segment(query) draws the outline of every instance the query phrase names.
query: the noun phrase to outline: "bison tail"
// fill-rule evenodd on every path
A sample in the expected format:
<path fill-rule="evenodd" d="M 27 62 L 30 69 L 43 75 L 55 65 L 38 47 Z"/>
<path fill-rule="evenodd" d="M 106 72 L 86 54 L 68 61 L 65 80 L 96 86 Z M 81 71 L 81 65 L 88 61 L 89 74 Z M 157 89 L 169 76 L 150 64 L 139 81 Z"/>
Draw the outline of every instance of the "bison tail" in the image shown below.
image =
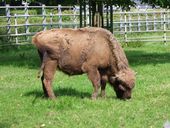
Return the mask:
<path fill-rule="evenodd" d="M 45 52 L 38 50 L 39 56 L 40 56 L 41 64 L 40 70 L 39 70 L 37 78 L 38 77 L 39 78 L 43 76 L 43 72 L 45 65 L 45 64 L 48 59 L 48 57 L 47 52 Z"/>
<path fill-rule="evenodd" d="M 40 78 L 43 74 L 44 64 L 44 60 L 43 62 L 44 58 L 44 54 L 45 55 L 43 51 L 42 53 L 42 51 L 38 49 L 38 53 L 41 61 L 41 66 L 37 76 L 37 78 Z"/>
<path fill-rule="evenodd" d="M 37 78 L 41 78 L 43 75 L 44 63 L 42 63 L 39 71 L 38 72 Z"/>
<path fill-rule="evenodd" d="M 38 33 L 32 37 L 32 45 L 33 43 L 36 47 L 40 58 L 41 64 L 41 66 L 38 72 L 37 78 L 38 78 L 42 77 L 43 73 L 44 65 L 45 65 L 44 62 L 46 54 L 45 50 L 43 50 L 43 49 L 40 45 L 38 39 L 38 35 L 39 35 L 42 33 L 40 32 Z"/>

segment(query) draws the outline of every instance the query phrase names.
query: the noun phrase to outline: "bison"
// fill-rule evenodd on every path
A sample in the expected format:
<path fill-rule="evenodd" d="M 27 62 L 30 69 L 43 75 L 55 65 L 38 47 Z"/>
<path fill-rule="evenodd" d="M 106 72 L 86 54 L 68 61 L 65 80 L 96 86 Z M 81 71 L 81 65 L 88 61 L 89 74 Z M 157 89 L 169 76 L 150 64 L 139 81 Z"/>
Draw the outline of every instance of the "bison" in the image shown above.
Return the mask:
<path fill-rule="evenodd" d="M 39 32 L 33 37 L 32 41 L 38 50 L 39 55 L 42 63 L 40 71 L 41 73 L 41 79 L 44 92 L 45 96 L 49 98 L 54 99 L 55 95 L 52 89 L 52 82 L 56 69 L 60 70 L 69 75 L 74 75 L 86 73 L 89 79 L 92 83 L 94 90 L 92 94 L 92 99 L 96 99 L 98 95 L 98 91 L 101 86 L 101 95 L 105 97 L 105 91 L 106 83 L 109 82 L 111 86 L 112 86 L 116 93 L 117 98 L 122 99 L 131 99 L 131 92 L 135 84 L 135 74 L 133 70 L 129 66 L 128 61 L 124 52 L 122 48 L 111 32 L 102 28 L 88 27 L 84 27 L 86 28 L 72 29 L 67 28 L 63 29 L 53 29 Z"/>

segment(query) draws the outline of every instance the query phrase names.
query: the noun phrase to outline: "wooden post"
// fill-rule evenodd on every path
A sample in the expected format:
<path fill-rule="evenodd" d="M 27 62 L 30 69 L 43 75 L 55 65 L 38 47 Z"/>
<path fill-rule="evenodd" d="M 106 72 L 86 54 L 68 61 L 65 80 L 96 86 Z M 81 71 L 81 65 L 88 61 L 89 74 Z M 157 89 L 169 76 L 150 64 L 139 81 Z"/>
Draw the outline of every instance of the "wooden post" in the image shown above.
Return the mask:
<path fill-rule="evenodd" d="M 43 30 L 46 30 L 47 29 L 46 24 L 46 16 L 45 5 L 43 3 L 42 8 L 43 21 L 42 26 L 43 24 Z"/>
<path fill-rule="evenodd" d="M 82 6 L 83 2 L 84 1 L 80 0 L 80 28 L 83 26 L 82 23 L 83 25 L 82 20 L 83 22 L 82 13 Z"/>
<path fill-rule="evenodd" d="M 59 27 L 61 30 L 62 26 L 62 16 L 61 5 L 58 5 L 58 10 L 59 22 Z"/>
<path fill-rule="evenodd" d="M 17 45 L 18 43 L 18 28 L 17 24 L 18 26 L 17 21 L 17 15 L 15 13 L 14 17 L 15 27 L 15 39 Z"/>
<path fill-rule="evenodd" d="M 83 7 L 84 11 L 83 9 L 84 13 L 84 28 L 86 25 L 86 2 L 83 2 Z"/>
<path fill-rule="evenodd" d="M 113 34 L 113 7 L 114 6 L 110 5 L 110 30 Z"/>
<path fill-rule="evenodd" d="M 88 11 L 89 15 L 89 26 L 92 26 L 92 2 L 93 1 L 89 0 L 89 13 Z"/>
<path fill-rule="evenodd" d="M 108 8 L 108 4 L 106 4 L 106 26 L 109 26 L 109 13 Z"/>

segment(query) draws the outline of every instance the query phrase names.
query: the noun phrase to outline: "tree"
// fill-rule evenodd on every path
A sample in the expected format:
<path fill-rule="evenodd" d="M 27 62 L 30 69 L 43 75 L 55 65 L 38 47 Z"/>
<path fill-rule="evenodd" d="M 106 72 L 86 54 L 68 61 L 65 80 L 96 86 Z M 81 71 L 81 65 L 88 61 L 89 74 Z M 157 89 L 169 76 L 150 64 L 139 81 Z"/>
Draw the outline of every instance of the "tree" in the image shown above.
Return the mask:
<path fill-rule="evenodd" d="M 147 3 L 153 6 L 153 7 L 157 5 L 158 5 L 164 8 L 170 8 L 170 0 L 140 0 L 144 3 Z"/>
<path fill-rule="evenodd" d="M 132 7 L 135 6 L 135 2 L 132 0 L 112 0 L 112 4 L 120 7 L 124 10 L 129 10 L 131 6 Z"/>
<path fill-rule="evenodd" d="M 57 4 L 66 5 L 72 5 L 79 4 L 81 0 L 22 0 L 30 3 L 33 2 L 38 2 L 48 5 L 59 5 Z M 134 0 L 104 0 L 107 1 L 111 1 L 111 4 L 114 5 L 122 7 L 124 9 L 130 9 L 130 6 L 134 6 L 135 4 Z M 158 5 L 164 8 L 170 8 L 170 0 L 139 0 L 143 3 L 148 3 L 148 4 L 153 6 L 153 7 L 157 5 Z M 5 2 L 8 4 L 13 3 L 17 3 L 23 1 L 21 0 L 0 0 L 0 2 L 4 1 Z"/>

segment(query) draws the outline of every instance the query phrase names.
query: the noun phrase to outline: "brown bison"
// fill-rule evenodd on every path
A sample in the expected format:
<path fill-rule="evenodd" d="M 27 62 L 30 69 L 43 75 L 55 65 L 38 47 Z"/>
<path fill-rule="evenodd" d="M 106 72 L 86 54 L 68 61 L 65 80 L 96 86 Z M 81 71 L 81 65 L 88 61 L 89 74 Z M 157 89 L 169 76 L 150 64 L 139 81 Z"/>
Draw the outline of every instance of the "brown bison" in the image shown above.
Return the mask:
<path fill-rule="evenodd" d="M 135 75 L 132 69 L 129 68 L 128 61 L 122 48 L 115 38 L 114 39 L 113 34 L 106 30 L 101 28 L 87 27 L 88 28 L 72 29 L 54 29 L 50 30 L 42 31 L 36 34 L 33 38 L 33 43 L 37 48 L 42 62 L 41 69 L 42 76 L 41 77 L 44 92 L 46 96 L 52 99 L 56 97 L 52 89 L 52 81 L 57 68 L 67 74 L 72 75 L 87 73 L 88 78 L 90 79 L 93 85 L 94 90 L 92 94 L 92 99 L 96 99 L 98 95 L 98 91 L 101 86 L 101 95 L 105 97 L 105 89 L 107 81 L 108 81 L 115 91 L 118 98 L 123 99 L 131 99 L 131 92 L 134 86 L 135 82 Z"/>

